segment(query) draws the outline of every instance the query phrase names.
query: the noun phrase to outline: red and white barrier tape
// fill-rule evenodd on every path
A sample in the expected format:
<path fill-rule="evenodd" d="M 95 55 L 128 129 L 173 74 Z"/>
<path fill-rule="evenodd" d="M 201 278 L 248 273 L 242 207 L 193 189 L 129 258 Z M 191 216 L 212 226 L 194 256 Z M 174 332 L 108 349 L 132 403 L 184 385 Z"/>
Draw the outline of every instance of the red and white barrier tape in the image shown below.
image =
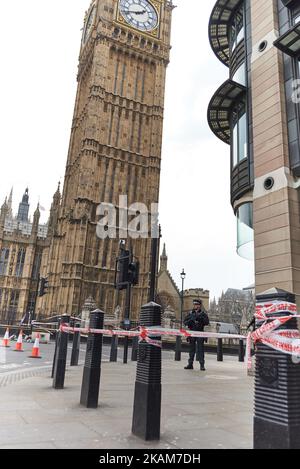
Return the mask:
<path fill-rule="evenodd" d="M 254 343 L 260 342 L 280 352 L 299 357 L 300 355 L 300 334 L 297 329 L 293 329 L 276 331 L 277 328 L 287 323 L 290 319 L 300 318 L 300 315 L 297 315 L 297 304 L 280 302 L 273 302 L 275 303 L 259 304 L 256 307 L 256 311 L 255 316 L 258 321 L 272 321 L 263 324 L 256 330 L 248 335 L 247 340 L 247 360 L 248 368 L 251 368 L 252 364 L 251 351 L 251 344 Z M 272 317 L 272 314 L 279 312 L 286 313 L 286 315 L 281 317 Z"/>
<path fill-rule="evenodd" d="M 79 332 L 85 334 L 100 334 L 108 336 L 118 335 L 116 336 L 139 337 L 139 342 L 144 341 L 157 347 L 162 347 L 162 341 L 150 337 L 167 336 L 179 336 L 187 338 L 191 337 L 198 338 L 212 338 L 247 340 L 247 359 L 248 367 L 251 367 L 251 343 L 255 343 L 260 342 L 274 349 L 291 355 L 300 356 L 300 334 L 298 330 L 292 330 L 276 331 L 277 328 L 283 325 L 291 319 L 300 317 L 297 313 L 297 307 L 295 304 L 286 302 L 275 302 L 273 303 L 260 304 L 256 306 L 256 311 L 255 316 L 258 321 L 264 322 L 264 324 L 246 337 L 238 334 L 228 334 L 192 331 L 181 329 L 171 329 L 153 326 L 154 327 L 141 327 L 136 330 L 120 330 L 98 329 L 71 327 L 67 324 L 63 324 L 59 327 L 61 331 L 74 333 Z M 286 315 L 281 317 L 272 317 L 272 314 L 281 313 L 286 313 Z"/>
<path fill-rule="evenodd" d="M 273 313 L 284 312 L 289 313 L 294 316 L 296 312 L 297 314 L 297 305 L 293 303 L 285 302 L 273 302 L 275 303 L 270 303 L 260 304 L 256 305 L 256 311 L 255 315 L 258 320 L 263 320 L 270 319 L 269 315 Z"/>
<path fill-rule="evenodd" d="M 145 341 L 149 344 L 155 346 L 159 348 L 162 348 L 162 342 L 161 340 L 157 340 L 151 339 L 148 335 L 148 331 L 146 328 L 142 327 L 141 326 L 139 333 L 139 342 L 141 342 Z"/>
<path fill-rule="evenodd" d="M 159 340 L 156 340 L 150 337 L 167 336 L 180 336 L 184 337 L 207 338 L 223 338 L 244 340 L 247 338 L 241 335 L 201 332 L 193 331 L 170 329 L 158 327 L 141 327 L 136 330 L 132 330 L 128 331 L 124 330 L 92 329 L 88 328 L 80 328 L 72 327 L 63 323 L 60 327 L 60 331 L 73 333 L 78 332 L 85 334 L 100 334 L 108 336 L 118 335 L 116 336 L 139 337 L 139 341 L 145 341 L 150 344 L 161 348 L 163 343 Z"/>

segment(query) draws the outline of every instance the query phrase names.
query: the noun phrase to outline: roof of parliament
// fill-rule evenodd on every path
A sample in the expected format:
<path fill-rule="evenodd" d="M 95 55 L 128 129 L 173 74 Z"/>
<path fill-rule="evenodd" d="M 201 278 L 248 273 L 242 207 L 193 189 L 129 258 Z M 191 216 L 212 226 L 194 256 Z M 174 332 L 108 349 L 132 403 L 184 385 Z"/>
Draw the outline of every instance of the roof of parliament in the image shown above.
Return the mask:
<path fill-rule="evenodd" d="M 30 206 L 29 201 L 29 190 L 27 187 L 19 204 L 18 212 L 16 216 L 13 215 L 12 202 L 13 204 L 13 189 L 12 189 L 8 198 L 6 198 L 1 208 L 1 214 L 3 214 L 4 220 L 4 232 L 11 234 L 17 231 L 26 236 L 30 236 L 32 233 L 32 229 L 35 223 L 38 225 L 38 229 L 37 236 L 40 238 L 46 238 L 48 230 L 48 224 L 39 224 L 40 214 L 40 210 L 39 203 L 34 213 L 33 222 L 29 219 L 29 210 Z"/>

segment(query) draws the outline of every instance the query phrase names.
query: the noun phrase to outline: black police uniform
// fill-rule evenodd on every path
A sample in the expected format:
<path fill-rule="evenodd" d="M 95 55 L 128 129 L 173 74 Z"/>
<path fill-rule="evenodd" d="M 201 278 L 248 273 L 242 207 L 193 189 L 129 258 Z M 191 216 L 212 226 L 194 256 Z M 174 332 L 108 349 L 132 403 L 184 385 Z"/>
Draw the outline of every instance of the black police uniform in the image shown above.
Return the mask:
<path fill-rule="evenodd" d="M 188 327 L 189 330 L 203 332 L 205 326 L 209 325 L 209 319 L 207 314 L 202 310 L 198 312 L 194 310 L 189 313 L 184 320 L 184 324 Z M 205 365 L 204 344 L 205 338 L 191 337 L 189 338 L 190 346 L 190 351 L 189 355 L 188 368 L 192 369 L 195 355 L 196 351 L 196 346 L 198 349 L 198 357 L 201 369 L 204 369 Z"/>

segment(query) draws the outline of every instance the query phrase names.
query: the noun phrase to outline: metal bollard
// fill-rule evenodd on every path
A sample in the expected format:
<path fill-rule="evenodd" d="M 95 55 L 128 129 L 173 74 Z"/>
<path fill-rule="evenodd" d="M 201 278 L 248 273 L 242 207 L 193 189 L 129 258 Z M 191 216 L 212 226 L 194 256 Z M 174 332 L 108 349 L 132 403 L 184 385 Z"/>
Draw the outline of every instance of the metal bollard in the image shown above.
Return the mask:
<path fill-rule="evenodd" d="M 133 434 L 147 441 L 160 440 L 161 403 L 161 348 L 149 344 L 145 341 L 140 341 L 139 347 L 135 388 L 132 429 Z M 161 326 L 161 307 L 153 301 L 141 308 L 140 322 L 141 326 Z M 159 341 L 161 337 L 150 337 Z"/>
<path fill-rule="evenodd" d="M 254 449 L 300 449 L 300 363 L 294 357 L 258 342 L 256 346 L 255 396 L 254 433 Z M 275 301 L 295 303 L 295 295 L 279 289 L 274 288 L 257 296 L 257 302 L 262 304 L 266 303 L 270 304 Z M 293 318 L 276 330 L 280 331 L 297 330 L 297 319 Z M 291 314 L 283 311 L 270 313 L 270 317 L 282 317 Z"/>
<path fill-rule="evenodd" d="M 128 362 L 128 353 L 129 337 L 127 336 L 125 336 L 123 340 L 124 347 L 123 356 L 123 364 L 127 364 Z"/>
<path fill-rule="evenodd" d="M 181 348 L 182 340 L 181 336 L 176 336 L 176 340 L 175 353 L 175 361 L 181 361 Z"/>
<path fill-rule="evenodd" d="M 217 361 L 222 362 L 223 362 L 223 339 L 221 338 L 218 339 L 217 350 Z"/>
<path fill-rule="evenodd" d="M 88 408 L 97 408 L 98 406 L 101 370 L 102 347 L 103 341 L 103 334 L 94 334 L 90 333 L 87 342 L 86 355 L 83 376 L 81 391 L 80 404 Z M 102 329 L 104 322 L 104 313 L 100 310 L 96 310 L 90 313 L 90 329 Z"/>
<path fill-rule="evenodd" d="M 137 361 L 138 357 L 138 350 L 139 338 L 137 337 L 133 337 L 132 342 L 132 348 L 131 361 Z"/>
<path fill-rule="evenodd" d="M 56 359 L 57 353 L 58 340 L 60 324 L 60 318 L 58 321 L 58 331 L 56 332 L 55 343 L 55 349 L 53 359 L 52 370 L 51 374 L 51 378 L 55 377 L 54 376 L 54 371 Z"/>
<path fill-rule="evenodd" d="M 75 332 L 73 335 L 73 340 L 71 357 L 70 366 L 78 366 L 80 350 L 80 341 L 81 339 L 80 332 Z M 76 327 L 76 324 L 74 324 L 74 327 Z"/>
<path fill-rule="evenodd" d="M 68 341 L 72 343 L 73 343 L 73 335 L 74 334 L 70 333 L 68 335 Z M 75 320 L 71 318 L 70 319 L 70 327 L 74 328 L 75 326 Z"/>
<path fill-rule="evenodd" d="M 111 345 L 110 358 L 110 362 L 117 362 L 118 352 L 118 337 L 117 335 L 113 335 L 111 338 Z"/>
<path fill-rule="evenodd" d="M 54 366 L 53 381 L 53 389 L 63 389 L 64 387 L 65 374 L 67 354 L 68 340 L 68 332 L 59 331 L 58 336 L 57 348 Z M 61 324 L 65 324 L 69 325 L 70 320 L 70 316 L 62 316 L 61 320 Z"/>
<path fill-rule="evenodd" d="M 245 360 L 245 353 L 244 342 L 243 340 L 239 340 L 239 362 L 244 362 Z"/>

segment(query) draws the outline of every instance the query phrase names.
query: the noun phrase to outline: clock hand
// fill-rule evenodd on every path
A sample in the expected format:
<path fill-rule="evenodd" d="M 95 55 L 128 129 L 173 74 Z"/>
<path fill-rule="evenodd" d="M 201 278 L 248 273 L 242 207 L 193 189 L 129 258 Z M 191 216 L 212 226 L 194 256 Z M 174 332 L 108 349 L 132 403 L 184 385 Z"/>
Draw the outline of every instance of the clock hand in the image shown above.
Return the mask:
<path fill-rule="evenodd" d="M 129 13 L 138 15 L 142 15 L 148 12 L 145 10 L 140 11 L 128 10 L 124 10 L 124 13 Z"/>
<path fill-rule="evenodd" d="M 144 11 L 130 11 L 130 12 L 135 14 L 138 15 L 142 15 L 146 13 L 146 10 L 142 10 Z"/>

